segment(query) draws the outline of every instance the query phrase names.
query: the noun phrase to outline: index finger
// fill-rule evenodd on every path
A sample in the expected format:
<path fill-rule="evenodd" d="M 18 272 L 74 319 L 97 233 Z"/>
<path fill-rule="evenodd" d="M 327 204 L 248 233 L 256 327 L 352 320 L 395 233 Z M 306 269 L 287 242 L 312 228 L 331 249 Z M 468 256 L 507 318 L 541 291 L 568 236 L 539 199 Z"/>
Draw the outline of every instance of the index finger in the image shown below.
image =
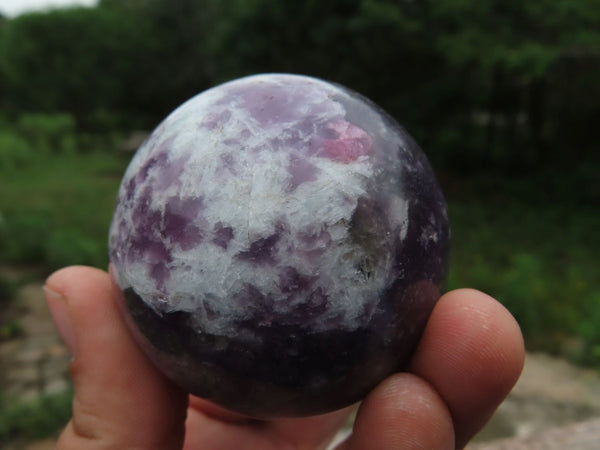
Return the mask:
<path fill-rule="evenodd" d="M 524 346 L 521 331 L 515 319 L 502 305 L 491 297 L 476 290 L 462 289 L 444 294 L 433 311 L 410 366 L 410 371 L 428 381 L 438 392 L 447 405 L 454 423 L 457 448 L 462 448 L 483 426 L 516 383 L 524 364 Z"/>

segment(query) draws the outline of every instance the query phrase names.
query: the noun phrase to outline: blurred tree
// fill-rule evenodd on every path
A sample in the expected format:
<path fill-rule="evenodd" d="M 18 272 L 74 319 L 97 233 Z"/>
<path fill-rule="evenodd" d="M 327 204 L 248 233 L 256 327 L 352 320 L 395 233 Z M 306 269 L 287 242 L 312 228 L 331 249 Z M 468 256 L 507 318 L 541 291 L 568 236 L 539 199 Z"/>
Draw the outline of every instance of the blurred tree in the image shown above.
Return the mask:
<path fill-rule="evenodd" d="M 585 131 L 586 137 L 582 141 L 593 142 L 593 136 L 579 125 L 577 134 L 566 128 L 564 109 L 570 102 L 565 95 L 565 88 L 579 92 L 579 111 L 589 118 L 598 116 L 600 103 L 591 100 L 587 93 L 599 91 L 598 81 L 600 57 L 600 2 L 596 0 L 542 0 L 534 2 L 524 2 L 516 0 L 484 0 L 477 2 L 450 0 L 429 1 L 436 36 L 435 45 L 448 63 L 448 70 L 468 73 L 470 95 L 466 95 L 468 110 L 459 111 L 459 115 L 470 114 L 475 123 L 480 125 L 480 148 L 485 157 L 514 170 L 543 163 L 545 159 L 565 155 L 564 148 L 565 139 L 572 142 L 575 135 Z M 582 82 L 576 87 L 572 86 L 575 78 Z M 593 70 L 595 82 L 589 72 L 581 66 Z"/>
<path fill-rule="evenodd" d="M 0 22 L 0 93 L 3 108 L 16 114 L 22 111 L 65 111 L 75 115 L 79 125 L 111 127 L 152 126 L 178 104 L 210 85 L 250 73 L 275 71 L 302 73 L 340 82 L 372 98 L 402 122 L 428 151 L 436 163 L 468 171 L 483 167 L 515 173 L 566 158 L 580 162 L 595 157 L 595 128 L 600 116 L 600 0 L 539 0 L 531 3 L 518 0 L 346 0 L 286 2 L 275 0 L 101 0 L 96 9 L 75 8 L 27 15 Z M 566 147 L 577 151 L 563 152 Z"/>
<path fill-rule="evenodd" d="M 210 32 L 209 25 L 212 21 L 211 1 L 181 0 L 175 2 L 164 0 L 100 0 L 99 9 L 112 11 L 124 16 L 136 18 L 142 25 L 143 43 L 137 47 L 138 61 L 134 76 L 137 87 L 135 91 L 138 95 L 135 102 L 141 110 L 151 112 L 155 121 L 160 119 L 176 106 L 191 96 L 207 88 L 210 83 L 208 77 L 210 62 L 206 56 L 206 35 Z"/>
<path fill-rule="evenodd" d="M 5 91 L 2 101 L 4 108 L 10 111 L 68 111 L 75 115 L 80 126 L 98 128 L 130 127 L 137 123 L 151 126 L 179 103 L 208 86 L 203 55 L 204 15 L 196 8 L 197 2 L 177 2 L 175 8 L 171 2 L 150 0 L 103 6 L 96 8 L 74 8 L 22 15 L 10 21 L 3 27 L 0 42 L 0 72 L 3 76 L 0 89 Z"/>
<path fill-rule="evenodd" d="M 33 13 L 20 16 L 8 22 L 1 43 L 2 65 L 8 92 L 4 100 L 10 111 L 70 111 L 82 124 L 93 120 L 94 116 L 104 109 L 117 110 L 129 105 L 123 101 L 122 93 L 133 87 L 131 73 L 135 68 L 136 50 L 143 42 L 135 19 L 99 9 L 73 8 L 43 13 Z"/>

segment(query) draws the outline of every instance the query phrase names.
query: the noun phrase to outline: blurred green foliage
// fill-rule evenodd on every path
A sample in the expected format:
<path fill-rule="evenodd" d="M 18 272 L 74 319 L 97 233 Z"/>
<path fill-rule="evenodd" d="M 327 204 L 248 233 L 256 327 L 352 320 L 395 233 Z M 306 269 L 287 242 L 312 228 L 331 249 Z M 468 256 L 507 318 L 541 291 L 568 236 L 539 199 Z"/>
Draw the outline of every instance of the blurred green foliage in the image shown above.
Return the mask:
<path fill-rule="evenodd" d="M 600 228 L 600 214 L 593 208 L 574 208 L 570 204 L 558 202 L 544 205 L 536 205 L 522 200 L 513 200 L 509 203 L 487 197 L 491 204 L 485 205 L 456 201 L 450 203 L 450 213 L 453 230 L 452 264 L 449 287 L 474 286 L 495 296 L 515 315 L 525 333 L 530 347 L 558 353 L 562 352 L 566 337 L 578 337 L 584 346 L 568 356 L 580 362 L 591 363 L 600 366 L 600 355 L 592 349 L 600 345 L 600 334 L 597 330 L 600 311 L 600 285 L 598 277 L 597 253 L 600 248 L 600 236 L 591 232 Z"/>
<path fill-rule="evenodd" d="M 221 81 L 256 72 L 298 72 L 340 82 L 372 98 L 408 127 L 438 166 L 468 174 L 477 171 L 522 172 L 553 164 L 577 164 L 599 159 L 595 144 L 595 125 L 600 118 L 600 3 L 596 0 L 541 0 L 534 2 L 511 0 L 454 1 L 347 0 L 286 2 L 274 0 L 180 0 L 101 0 L 98 7 L 62 9 L 44 13 L 30 13 L 0 23 L 0 106 L 12 118 L 26 112 L 69 112 L 80 129 L 93 130 L 151 128 L 177 105 L 194 94 Z"/>
<path fill-rule="evenodd" d="M 12 339 L 19 336 L 23 334 L 24 331 L 22 323 L 17 319 L 13 319 L 9 320 L 0 320 L 0 341 L 5 340 Z"/>
<path fill-rule="evenodd" d="M 13 299 L 17 287 L 15 282 L 3 276 L 0 276 L 0 309 L 4 310 L 7 306 Z M 2 316 L 0 313 L 0 319 Z"/>
<path fill-rule="evenodd" d="M 67 423 L 72 413 L 71 405 L 73 396 L 72 391 L 59 394 L 43 396 L 36 400 L 24 403 L 16 402 L 9 402 L 9 399 L 5 398 L 0 390 L 0 444 L 24 440 L 32 440 L 45 438 L 53 435 Z"/>
<path fill-rule="evenodd" d="M 42 113 L 24 113 L 19 116 L 15 126 L 20 135 L 26 138 L 31 147 L 35 148 L 37 152 L 72 153 L 77 150 L 77 145 L 75 136 L 76 126 L 75 118 L 71 114 L 61 113 L 46 114 Z"/>
<path fill-rule="evenodd" d="M 106 237 L 120 177 L 125 167 L 125 158 L 113 151 L 106 151 L 104 140 L 92 140 L 74 133 L 72 120 L 66 115 L 27 115 L 20 116 L 14 127 L 0 126 L 0 185 L 2 192 L 0 199 L 0 263 L 39 265 L 43 264 L 50 270 L 71 264 L 88 264 L 102 267 L 107 265 Z"/>
<path fill-rule="evenodd" d="M 35 156 L 33 150 L 25 138 L 25 137 L 10 131 L 4 130 L 0 130 L 0 170 L 7 172 L 14 171 L 26 166 Z M 0 227 L 2 222 L 2 218 L 0 215 Z"/>

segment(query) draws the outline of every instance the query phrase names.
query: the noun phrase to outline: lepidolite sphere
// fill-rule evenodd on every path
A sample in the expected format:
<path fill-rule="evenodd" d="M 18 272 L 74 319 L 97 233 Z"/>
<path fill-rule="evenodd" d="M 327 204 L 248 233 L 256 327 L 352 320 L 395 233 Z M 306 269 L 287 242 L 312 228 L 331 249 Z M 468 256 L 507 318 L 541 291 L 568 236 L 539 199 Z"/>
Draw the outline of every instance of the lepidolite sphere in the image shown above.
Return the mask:
<path fill-rule="evenodd" d="M 186 102 L 165 119 L 138 150 L 123 178 L 110 231 L 111 272 L 122 296 L 125 317 L 141 347 L 162 372 L 186 390 L 235 411 L 259 417 L 300 416 L 327 412 L 357 402 L 384 378 L 406 366 L 439 294 L 446 272 L 448 225 L 445 201 L 427 159 L 405 130 L 372 102 L 344 87 L 301 75 L 267 74 L 239 79 L 208 90 Z"/>

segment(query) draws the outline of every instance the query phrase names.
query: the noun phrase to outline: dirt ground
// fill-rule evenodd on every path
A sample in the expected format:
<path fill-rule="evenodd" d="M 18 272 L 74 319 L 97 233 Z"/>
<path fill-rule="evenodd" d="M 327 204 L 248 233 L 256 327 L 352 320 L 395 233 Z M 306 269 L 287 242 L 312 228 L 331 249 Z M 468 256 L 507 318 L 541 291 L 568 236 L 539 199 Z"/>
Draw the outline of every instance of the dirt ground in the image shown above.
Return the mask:
<path fill-rule="evenodd" d="M 469 450 L 567 449 L 580 450 L 597 449 L 600 441 L 600 377 L 597 371 L 575 366 L 562 359 L 538 353 L 528 353 L 523 373 L 515 388 L 471 446 Z"/>

